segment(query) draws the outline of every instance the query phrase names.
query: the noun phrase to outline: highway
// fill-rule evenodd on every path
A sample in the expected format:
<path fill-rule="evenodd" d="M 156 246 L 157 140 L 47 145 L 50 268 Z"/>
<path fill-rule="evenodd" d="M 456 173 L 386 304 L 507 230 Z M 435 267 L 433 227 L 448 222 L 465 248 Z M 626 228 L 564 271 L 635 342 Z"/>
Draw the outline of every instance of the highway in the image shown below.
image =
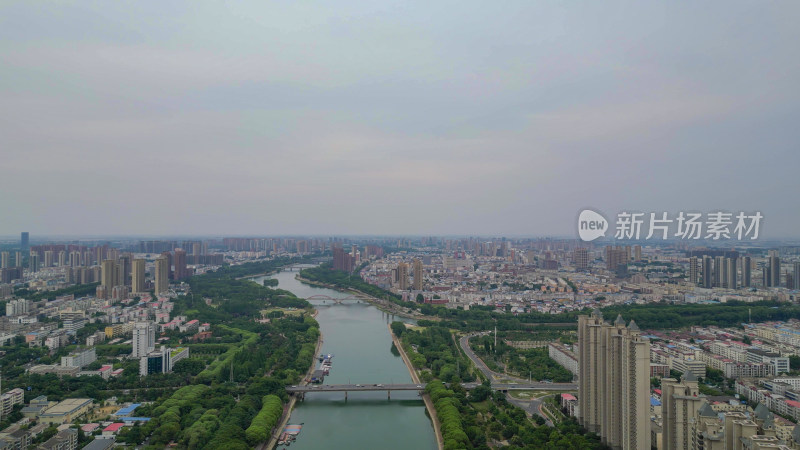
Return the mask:
<path fill-rule="evenodd" d="M 474 333 L 463 337 L 458 341 L 465 353 L 476 366 L 492 383 L 492 387 L 499 390 L 514 389 L 549 390 L 578 390 L 577 384 L 571 383 L 555 383 L 535 382 L 504 374 L 497 373 L 489 369 L 486 365 L 474 352 L 470 347 L 468 341 L 472 337 L 482 333 Z M 511 381 L 506 383 L 499 383 L 495 380 L 506 380 Z M 505 389 L 498 386 L 509 386 Z"/>
<path fill-rule="evenodd" d="M 479 370 L 492 382 L 492 388 L 502 385 L 494 381 L 500 379 L 516 381 L 519 384 L 503 384 L 503 386 L 519 386 L 518 388 L 506 389 L 509 390 L 517 389 L 546 390 L 578 390 L 577 384 L 571 383 L 554 383 L 532 382 L 520 378 L 494 372 L 478 357 L 470 347 L 468 341 L 471 337 L 479 335 L 484 333 L 473 333 L 460 338 L 459 343 L 462 349 Z M 544 419 L 547 426 L 552 427 L 553 423 L 542 411 L 542 402 L 544 398 L 538 398 L 527 400 L 517 399 L 510 395 L 507 395 L 507 400 L 532 415 L 539 415 Z"/>

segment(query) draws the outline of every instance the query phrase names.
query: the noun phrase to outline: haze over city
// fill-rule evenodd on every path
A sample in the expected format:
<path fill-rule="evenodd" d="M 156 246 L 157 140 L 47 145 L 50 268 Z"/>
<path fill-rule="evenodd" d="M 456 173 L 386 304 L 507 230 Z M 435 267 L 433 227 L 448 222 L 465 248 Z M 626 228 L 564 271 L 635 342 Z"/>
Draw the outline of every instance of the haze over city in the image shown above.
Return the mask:
<path fill-rule="evenodd" d="M 588 206 L 613 214 L 621 210 L 662 211 L 762 211 L 765 237 L 795 237 L 799 213 L 792 200 L 797 189 L 798 53 L 798 2 L 601 2 L 543 4 L 538 2 L 336 3 L 286 3 L 242 2 L 206 5 L 189 2 L 63 2 L 46 4 L 16 1 L 0 5 L 0 157 L 3 169 L 0 186 L 7 212 L 0 220 L 0 235 L 16 236 L 23 229 L 35 235 L 378 234 L 573 235 L 576 213 Z"/>

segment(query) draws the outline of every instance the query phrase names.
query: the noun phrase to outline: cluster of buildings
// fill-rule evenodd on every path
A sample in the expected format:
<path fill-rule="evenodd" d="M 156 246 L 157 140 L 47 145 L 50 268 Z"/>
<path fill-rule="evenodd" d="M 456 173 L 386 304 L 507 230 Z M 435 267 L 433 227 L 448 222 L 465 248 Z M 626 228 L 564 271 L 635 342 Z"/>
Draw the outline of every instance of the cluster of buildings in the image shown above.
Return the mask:
<path fill-rule="evenodd" d="M 799 377 L 773 378 L 763 381 L 760 387 L 741 381 L 737 382 L 737 392 L 758 406 L 752 408 L 732 397 L 718 399 L 701 393 L 699 379 L 694 370 L 685 370 L 680 378 L 662 377 L 660 389 L 651 389 L 651 337 L 643 335 L 633 321 L 628 324 L 620 317 L 610 324 L 597 309 L 589 316 L 580 316 L 578 328 L 578 356 L 579 390 L 577 398 L 571 395 L 562 396 L 562 404 L 585 428 L 600 435 L 603 442 L 613 449 L 654 448 L 665 450 L 688 449 L 698 450 L 777 449 L 800 449 L 800 427 L 779 415 L 794 417 L 800 412 L 791 408 L 798 405 L 793 389 L 800 384 Z M 555 344 L 550 350 L 551 354 L 564 359 L 564 350 Z M 688 345 L 675 346 L 684 351 L 692 351 Z"/>
<path fill-rule="evenodd" d="M 529 312 L 559 313 L 618 304 L 663 301 L 682 303 L 776 300 L 795 301 L 800 293 L 800 256 L 794 247 L 766 251 L 759 249 L 736 250 L 692 247 L 685 243 L 657 246 L 627 245 L 603 246 L 569 240 L 531 239 L 514 240 L 465 238 L 458 240 L 432 240 L 385 255 L 361 270 L 360 275 L 367 282 L 414 300 L 420 293 L 427 302 L 434 300 L 451 308 L 490 305 L 515 314 Z M 353 246 L 347 250 L 334 248 L 334 269 L 352 271 L 368 252 Z"/>
<path fill-rule="evenodd" d="M 45 396 L 40 396 L 33 399 L 21 409 L 22 419 L 0 431 L 0 450 L 14 450 L 32 448 L 39 450 L 76 450 L 79 446 L 78 438 L 79 429 L 87 435 L 93 435 L 95 439 L 82 448 L 92 450 L 108 450 L 115 447 L 116 437 L 123 428 L 150 421 L 149 417 L 136 417 L 133 413 L 141 404 L 126 404 L 110 415 L 111 421 L 84 423 L 98 413 L 97 406 L 90 398 L 73 398 L 60 401 L 51 401 Z M 49 427 L 56 427 L 56 434 L 49 439 L 37 445 L 35 443 L 39 436 Z M 113 405 L 117 403 L 113 397 L 108 402 Z M 19 403 L 22 403 L 22 397 L 20 393 Z"/>

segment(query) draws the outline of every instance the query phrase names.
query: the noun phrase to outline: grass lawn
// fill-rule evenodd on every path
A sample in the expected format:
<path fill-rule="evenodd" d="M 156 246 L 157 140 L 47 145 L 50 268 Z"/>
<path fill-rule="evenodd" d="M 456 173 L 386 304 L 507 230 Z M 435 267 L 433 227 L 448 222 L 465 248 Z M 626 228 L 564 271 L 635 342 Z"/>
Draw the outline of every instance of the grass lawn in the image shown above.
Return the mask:
<path fill-rule="evenodd" d="M 470 404 L 475 410 L 482 413 L 487 413 L 490 408 L 492 404 L 492 402 L 488 399 L 481 402 L 477 402 L 471 403 Z"/>
<path fill-rule="evenodd" d="M 516 399 L 525 400 L 536 399 L 552 395 L 564 393 L 568 392 L 573 393 L 575 391 L 558 391 L 536 390 L 509 390 L 509 394 Z"/>
<path fill-rule="evenodd" d="M 267 317 L 268 314 L 275 311 L 281 311 L 286 316 L 297 316 L 301 315 L 306 312 L 304 309 L 290 308 L 284 308 L 276 307 L 274 308 L 270 308 L 261 310 L 262 317 Z"/>

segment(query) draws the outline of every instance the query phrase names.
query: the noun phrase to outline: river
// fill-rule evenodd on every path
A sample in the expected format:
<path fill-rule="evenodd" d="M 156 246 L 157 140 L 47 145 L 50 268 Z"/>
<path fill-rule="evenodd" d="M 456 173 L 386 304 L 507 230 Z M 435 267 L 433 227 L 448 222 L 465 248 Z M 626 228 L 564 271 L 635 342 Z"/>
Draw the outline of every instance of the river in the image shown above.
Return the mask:
<path fill-rule="evenodd" d="M 304 424 L 298 439 L 289 446 L 293 449 L 342 449 L 346 448 L 417 449 L 437 449 L 436 439 L 422 399 L 415 392 L 392 392 L 388 401 L 386 392 L 349 392 L 347 402 L 341 393 L 311 393 L 306 395 L 305 400 L 297 403 L 289 424 Z M 346 301 L 340 304 L 322 300 L 310 300 L 318 311 L 317 317 L 323 336 L 322 353 L 334 355 L 330 375 L 325 378 L 325 384 L 359 383 L 364 384 L 413 383 L 408 371 L 399 354 L 391 352 L 392 343 L 387 324 L 394 320 L 413 321 L 389 315 L 366 302 Z M 282 272 L 270 277 L 257 277 L 252 280 L 261 284 L 265 278 L 276 278 L 279 283 L 278 287 L 290 291 L 299 297 L 306 298 L 317 294 L 341 299 L 350 295 L 333 290 L 306 285 L 294 279 L 297 272 Z"/>

